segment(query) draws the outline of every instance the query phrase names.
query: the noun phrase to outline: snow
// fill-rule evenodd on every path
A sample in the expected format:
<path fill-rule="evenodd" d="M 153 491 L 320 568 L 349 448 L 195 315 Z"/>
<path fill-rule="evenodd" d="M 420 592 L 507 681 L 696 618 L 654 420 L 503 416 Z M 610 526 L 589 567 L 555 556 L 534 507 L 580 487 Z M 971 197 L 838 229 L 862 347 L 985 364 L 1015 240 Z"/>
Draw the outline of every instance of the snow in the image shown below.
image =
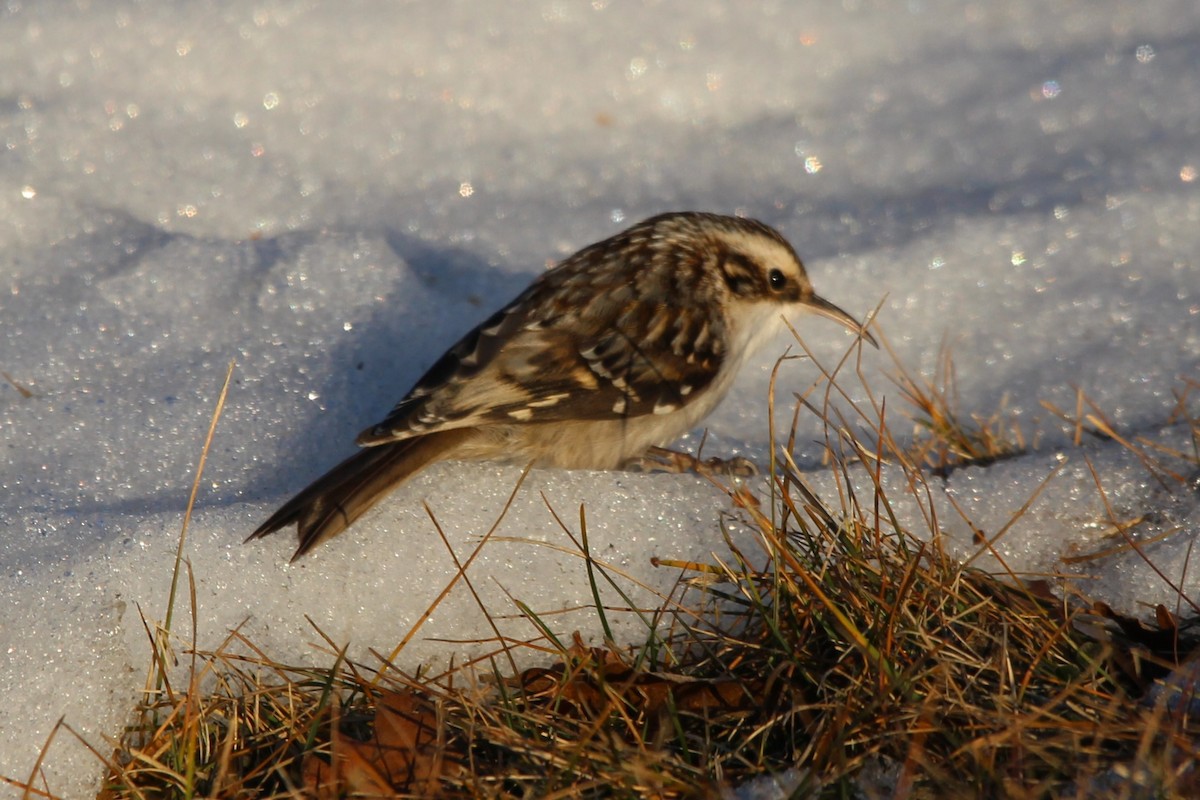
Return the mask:
<path fill-rule="evenodd" d="M 1156 602 L 1179 607 L 1178 592 L 1132 551 L 1073 563 L 1060 558 L 1105 548 L 1116 520 L 1139 519 L 1154 564 L 1195 600 L 1200 581 L 1185 565 L 1199 517 L 1196 483 L 1160 482 L 1126 449 L 1109 441 L 1079 445 L 1041 401 L 1073 412 L 1080 388 L 1121 432 L 1194 453 L 1179 407 L 1196 416 L 1195 382 L 1200 376 L 1200 47 L 1200 15 L 1185 2 L 813 4 L 551 2 L 525 3 L 7 2 L 0 16 L 0 326 L 0 552 L 0 775 L 24 780 L 60 716 L 103 753 L 128 719 L 149 660 L 141 616 L 162 620 L 183 511 L 227 363 L 237 362 L 185 548 L 197 583 L 198 645 L 215 647 L 235 625 L 278 660 L 330 663 L 305 615 L 356 658 L 391 649 L 455 574 L 433 519 L 463 559 L 504 509 L 522 471 L 489 465 L 436 465 L 315 555 L 289 566 L 291 536 L 241 542 L 284 498 L 351 451 L 354 434 L 381 416 L 445 348 L 551 262 L 657 211 L 689 208 L 748 214 L 778 226 L 800 251 L 819 293 L 860 317 L 880 304 L 879 323 L 906 368 L 932 375 L 943 341 L 952 349 L 961 408 L 987 414 L 1004 403 L 1038 446 L 1019 459 L 960 471 L 930 489 L 939 520 L 966 559 L 977 553 L 973 528 L 995 537 L 1053 473 L 1026 513 L 995 544 L 1009 569 L 1074 574 L 1087 592 L 1133 614 Z M 494 613 L 515 615 L 514 597 L 545 613 L 591 603 L 580 557 L 548 506 L 578 538 L 582 503 L 593 554 L 660 592 L 677 576 L 649 558 L 702 559 L 723 549 L 719 524 L 732 510 L 723 494 L 696 476 L 533 471 L 468 574 Z M 766 389 L 783 337 L 743 374 L 730 398 L 710 419 L 706 452 L 767 458 Z M 460 585 L 399 657 L 405 667 L 443 661 L 493 633 Z M 86 797 L 102 772 L 94 756 L 61 731 L 43 764 L 46 783 L 59 796 Z M 835 363 L 852 339 L 830 321 L 796 319 L 806 344 L 823 363 Z M 897 423 L 901 402 L 886 352 L 864 352 L 863 377 Z M 802 416 L 796 458 L 823 492 L 818 422 Z M 779 397 L 806 389 L 818 376 L 810 361 L 785 363 Z M 551 614 L 561 634 L 596 635 L 593 616 Z M 507 630 L 529 639 L 533 628 L 516 618 Z M 636 641 L 639 623 L 625 619 L 622 635 Z"/>

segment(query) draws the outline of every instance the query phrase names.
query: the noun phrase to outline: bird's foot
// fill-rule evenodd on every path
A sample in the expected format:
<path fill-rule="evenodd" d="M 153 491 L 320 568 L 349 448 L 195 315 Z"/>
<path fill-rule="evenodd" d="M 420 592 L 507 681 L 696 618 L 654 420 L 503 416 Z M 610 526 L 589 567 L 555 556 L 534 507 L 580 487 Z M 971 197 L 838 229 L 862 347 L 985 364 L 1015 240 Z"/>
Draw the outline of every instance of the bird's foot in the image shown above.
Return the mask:
<path fill-rule="evenodd" d="M 694 473 L 701 475 L 718 475 L 732 477 L 751 477 L 757 475 L 759 471 L 755 464 L 746 458 L 738 456 L 729 459 L 711 458 L 702 460 L 690 454 L 659 447 L 651 447 L 644 456 L 629 460 L 623 466 L 626 470 L 644 472 Z"/>

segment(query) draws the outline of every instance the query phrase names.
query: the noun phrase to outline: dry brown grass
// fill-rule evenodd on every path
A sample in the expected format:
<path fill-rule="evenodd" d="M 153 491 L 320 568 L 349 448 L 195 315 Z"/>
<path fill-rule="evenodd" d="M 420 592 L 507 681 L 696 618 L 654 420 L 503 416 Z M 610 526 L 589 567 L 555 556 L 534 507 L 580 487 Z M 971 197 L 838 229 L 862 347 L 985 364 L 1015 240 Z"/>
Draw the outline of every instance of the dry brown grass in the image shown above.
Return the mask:
<path fill-rule="evenodd" d="M 158 635 L 146 702 L 107 764 L 103 798 L 562 797 L 714 797 L 759 775 L 787 772 L 796 797 L 1200 797 L 1194 686 L 1153 695 L 1154 680 L 1171 675 L 1184 684 L 1195 640 L 1184 622 L 1162 609 L 1151 626 L 1120 616 L 1079 596 L 1054 596 L 1048 583 L 997 578 L 948 558 L 935 531 L 907 531 L 898 524 L 879 476 L 882 461 L 903 466 L 911 492 L 921 494 L 927 473 L 1004 457 L 1025 447 L 999 415 L 964 416 L 956 412 L 948 356 L 942 379 L 921 384 L 902 373 L 899 382 L 929 437 L 900 447 L 889 431 L 885 403 L 870 400 L 852 421 L 829 412 L 843 363 L 825 373 L 824 403 L 798 402 L 826 414 L 831 469 L 840 489 L 835 501 L 819 497 L 787 455 L 775 466 L 768 500 L 725 486 L 736 512 L 728 522 L 756 535 L 727 537 L 728 553 L 711 565 L 662 561 L 685 576 L 659 613 L 660 625 L 640 648 L 557 642 L 547 666 L 516 671 L 511 651 L 532 645 L 499 644 L 484 670 L 458 668 L 439 675 L 408 674 L 382 657 L 374 665 L 351 663 L 331 641 L 327 670 L 280 665 L 235 630 L 215 651 L 194 652 L 186 686 L 173 686 L 164 667 L 169 641 Z M 1155 452 L 1133 439 L 1163 480 L 1187 479 L 1188 471 L 1163 465 L 1200 465 L 1196 453 Z M 579 545 L 592 587 L 619 580 L 589 556 L 584 538 Z M 875 476 L 870 497 L 855 494 L 853 472 Z M 596 599 L 596 630 L 608 631 L 610 611 Z M 1184 391 L 1179 412 L 1200 440 Z M 523 609 L 535 626 L 550 631 L 530 610 Z"/>
<path fill-rule="evenodd" d="M 896 366 L 895 380 L 910 408 L 908 414 L 916 426 L 906 453 L 914 464 L 925 468 L 935 475 L 944 476 L 956 468 L 970 464 L 985 465 L 1024 453 L 1027 448 L 1024 432 L 1014 418 L 1006 413 L 1004 405 L 986 415 L 971 414 L 963 418 L 957 390 L 955 369 L 949 349 L 943 344 L 933 377 L 928 379 L 917 376 L 905 368 L 888 347 Z"/>

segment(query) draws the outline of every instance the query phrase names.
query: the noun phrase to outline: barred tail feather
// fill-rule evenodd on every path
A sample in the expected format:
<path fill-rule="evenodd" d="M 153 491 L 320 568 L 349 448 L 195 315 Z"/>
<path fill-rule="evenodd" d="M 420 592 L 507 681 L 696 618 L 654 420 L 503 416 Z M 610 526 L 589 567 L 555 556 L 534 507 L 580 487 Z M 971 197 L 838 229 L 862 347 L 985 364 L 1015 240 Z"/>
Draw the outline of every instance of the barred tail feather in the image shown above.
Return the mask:
<path fill-rule="evenodd" d="M 248 537 L 246 541 L 264 537 L 295 522 L 298 528 L 298 547 L 292 558 L 293 562 L 323 542 L 339 534 L 389 492 L 435 461 L 444 459 L 466 432 L 452 430 L 366 448 L 345 460 L 314 481 L 280 508 Z"/>

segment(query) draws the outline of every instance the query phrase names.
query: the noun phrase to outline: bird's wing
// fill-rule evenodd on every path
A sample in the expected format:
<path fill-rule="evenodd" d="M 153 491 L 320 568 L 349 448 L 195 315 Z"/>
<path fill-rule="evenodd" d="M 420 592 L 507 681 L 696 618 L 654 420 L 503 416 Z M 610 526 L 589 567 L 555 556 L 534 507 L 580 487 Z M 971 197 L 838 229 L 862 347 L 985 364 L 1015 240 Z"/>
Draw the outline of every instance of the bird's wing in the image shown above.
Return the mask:
<path fill-rule="evenodd" d="M 373 445 L 452 428 L 574 419 L 589 420 L 618 419 L 674 411 L 712 383 L 723 357 L 724 321 L 692 309 L 640 300 L 632 286 L 576 295 L 542 280 L 461 339 L 426 374 L 384 420 L 360 434 L 358 444 Z"/>

